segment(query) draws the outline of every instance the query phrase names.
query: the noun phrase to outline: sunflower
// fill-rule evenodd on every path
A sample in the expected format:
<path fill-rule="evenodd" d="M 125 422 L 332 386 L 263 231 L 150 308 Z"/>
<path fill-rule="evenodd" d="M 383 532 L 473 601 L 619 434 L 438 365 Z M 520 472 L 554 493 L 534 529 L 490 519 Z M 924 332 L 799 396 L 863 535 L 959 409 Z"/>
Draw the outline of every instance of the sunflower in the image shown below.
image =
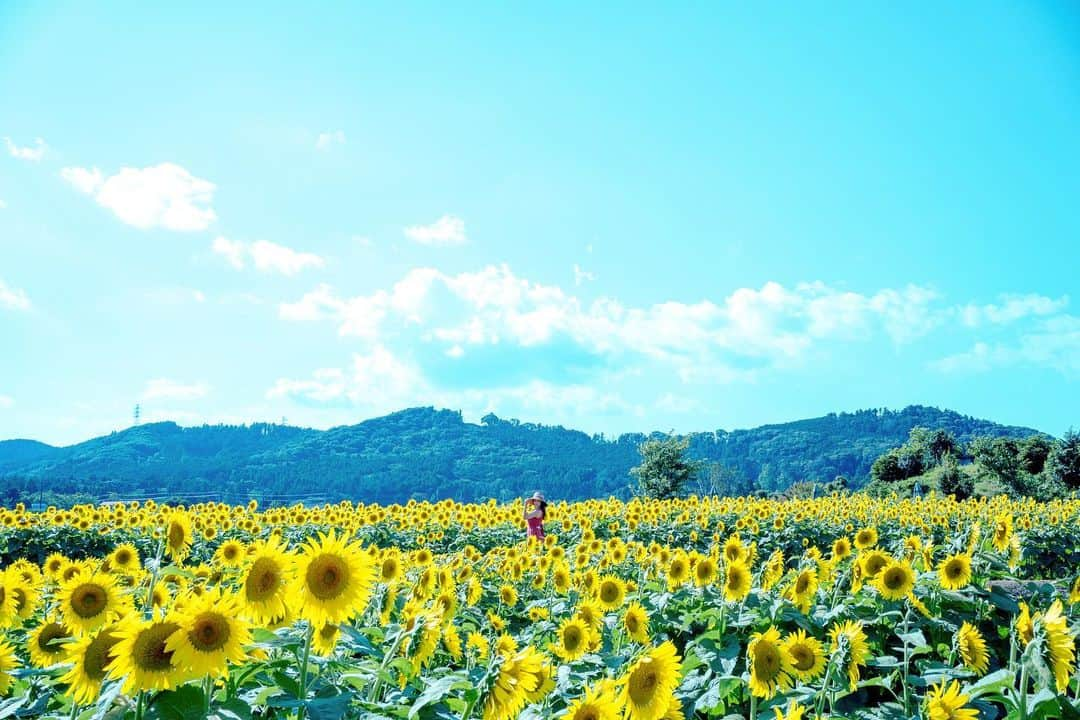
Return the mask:
<path fill-rule="evenodd" d="M 637 642 L 644 644 L 649 642 L 648 626 L 649 624 L 649 616 L 644 607 L 637 602 L 632 602 L 628 607 L 623 616 L 623 626 L 630 638 Z"/>
<path fill-rule="evenodd" d="M 1080 603 L 1080 575 L 1078 575 L 1072 584 L 1069 595 L 1068 600 L 1070 604 Z"/>
<path fill-rule="evenodd" d="M 854 542 L 856 549 L 863 550 L 874 547 L 878 542 L 878 532 L 875 527 L 869 526 L 858 531 L 855 536 Z"/>
<path fill-rule="evenodd" d="M 569 704 L 563 714 L 559 716 L 562 720 L 619 720 L 621 709 L 616 698 L 616 688 L 609 682 L 602 681 L 590 688 L 587 687 L 583 696 Z"/>
<path fill-rule="evenodd" d="M 796 577 L 787 590 L 786 597 L 804 614 L 808 613 L 813 600 L 818 588 L 818 578 L 816 570 L 809 568 L 804 568 Z"/>
<path fill-rule="evenodd" d="M 875 577 L 878 573 L 892 562 L 892 558 L 887 554 L 879 550 L 870 550 L 859 555 L 859 563 L 862 571 L 862 575 L 865 579 L 869 580 Z"/>
<path fill-rule="evenodd" d="M 854 690 L 860 677 L 860 667 L 865 665 L 871 654 L 866 635 L 861 621 L 850 620 L 833 626 L 830 632 L 833 653 L 842 652 L 844 660 L 847 664 L 847 672 L 850 690 Z"/>
<path fill-rule="evenodd" d="M 68 627 L 81 634 L 95 630 L 112 621 L 130 609 L 129 597 L 122 594 L 114 576 L 104 573 L 94 573 L 83 570 L 60 584 L 56 598 L 65 623 Z"/>
<path fill-rule="evenodd" d="M 723 545 L 722 552 L 725 562 L 731 562 L 748 559 L 748 552 L 743 544 L 740 536 L 736 533 L 729 537 Z"/>
<path fill-rule="evenodd" d="M 972 566 L 971 557 L 966 554 L 959 553 L 950 556 L 941 562 L 938 568 L 939 581 L 943 588 L 949 590 L 957 590 L 967 586 L 971 582 L 972 574 Z"/>
<path fill-rule="evenodd" d="M 551 650 L 559 657 L 566 661 L 571 662 L 580 658 L 588 651 L 592 630 L 585 621 L 577 617 L 573 617 L 564 621 L 557 631 L 557 642 Z"/>
<path fill-rule="evenodd" d="M 544 671 L 544 656 L 531 647 L 527 647 L 520 652 L 503 660 L 484 704 L 483 720 L 511 720 L 517 717 L 528 701 L 528 697 L 539 689 Z"/>
<path fill-rule="evenodd" d="M 685 553 L 679 550 L 672 558 L 667 569 L 667 582 L 670 590 L 674 590 L 686 583 L 689 577 L 690 571 L 690 567 L 689 560 Z"/>
<path fill-rule="evenodd" d="M 960 693 L 960 683 L 953 679 L 946 688 L 944 682 L 933 687 L 926 696 L 926 709 L 929 720 L 977 720 L 980 714 L 977 710 L 965 707 L 970 696 Z"/>
<path fill-rule="evenodd" d="M 243 647 L 251 643 L 251 634 L 246 622 L 239 618 L 239 604 L 235 596 L 217 587 L 184 603 L 181 610 L 174 611 L 169 618 L 179 626 L 179 630 L 170 636 L 166 643 L 166 650 L 173 654 L 175 662 L 195 677 L 215 676 L 220 677 L 227 675 L 227 663 L 242 663 L 246 657 Z"/>
<path fill-rule="evenodd" d="M 470 631 L 467 637 L 466 646 L 467 651 L 475 654 L 479 659 L 484 660 L 489 656 L 490 648 L 488 640 L 480 632 Z"/>
<path fill-rule="evenodd" d="M 913 570 L 906 561 L 894 560 L 877 574 L 874 585 L 885 599 L 892 600 L 900 600 L 907 596 L 913 588 L 915 579 Z"/>
<path fill-rule="evenodd" d="M 15 649 L 5 640 L 0 640 L 0 696 L 6 695 L 9 690 L 12 683 L 12 678 L 10 672 L 18 667 L 18 660 L 15 653 Z"/>
<path fill-rule="evenodd" d="M 427 666 L 433 657 L 442 636 L 442 628 L 439 615 L 428 612 L 418 618 L 417 629 L 410 639 L 407 651 L 414 671 Z"/>
<path fill-rule="evenodd" d="M 108 677 L 123 680 L 121 691 L 131 697 L 141 690 L 167 690 L 189 679 L 166 645 L 169 638 L 181 628 L 178 623 L 165 619 L 143 619 L 133 614 L 121 620 L 112 634 L 119 639 L 108 652 L 113 661 L 108 664 Z"/>
<path fill-rule="evenodd" d="M 443 644 L 450 656 L 456 661 L 460 661 L 463 655 L 463 649 L 461 637 L 455 625 L 451 623 L 443 627 L 442 640 Z"/>
<path fill-rule="evenodd" d="M 239 567 L 244 564 L 246 557 L 246 549 L 243 542 L 236 539 L 228 539 L 219 546 L 215 552 L 214 557 L 215 562 L 225 567 L 230 568 Z"/>
<path fill-rule="evenodd" d="M 318 540 L 308 540 L 298 560 L 299 583 L 295 587 L 295 602 L 299 615 L 319 626 L 328 622 L 339 623 L 349 620 L 364 609 L 369 601 L 375 576 L 373 558 L 356 543 L 347 542 L 346 536 L 321 533 Z"/>
<path fill-rule="evenodd" d="M 621 689 L 618 702 L 624 706 L 626 720 L 658 720 L 665 717 L 672 705 L 678 704 L 674 697 L 674 692 L 678 685 L 682 670 L 681 662 L 674 646 L 669 640 L 642 654 L 631 666 L 619 682 Z"/>
<path fill-rule="evenodd" d="M 382 557 L 379 567 L 379 581 L 385 583 L 392 583 L 397 581 L 402 574 L 402 570 L 400 558 L 396 552 L 391 551 Z"/>
<path fill-rule="evenodd" d="M 123 543 L 115 547 L 108 557 L 108 563 L 111 570 L 118 573 L 130 575 L 138 572 L 141 568 L 141 563 L 138 551 L 134 546 L 128 543 Z"/>
<path fill-rule="evenodd" d="M 1069 629 L 1067 618 L 1062 615 L 1063 607 L 1060 600 L 1054 600 L 1050 608 L 1042 619 L 1042 624 L 1046 634 L 1046 643 L 1050 664 L 1055 676 L 1057 692 L 1063 694 L 1068 687 L 1070 678 L 1075 668 L 1075 641 Z"/>
<path fill-rule="evenodd" d="M 996 550 L 1004 552 L 1009 549 L 1013 533 L 1013 520 L 1011 514 L 1005 513 L 1001 513 L 995 519 L 995 527 L 992 542 L 993 546 Z"/>
<path fill-rule="evenodd" d="M 749 684 L 750 691 L 755 696 L 768 699 L 773 697 L 779 689 L 783 690 L 789 687 L 794 674 L 793 659 L 786 645 L 782 643 L 779 630 L 774 626 L 770 626 L 764 633 L 760 632 L 752 634 L 747 649 L 747 664 L 750 677 Z"/>
<path fill-rule="evenodd" d="M 31 664 L 40 668 L 49 667 L 64 660 L 64 640 L 72 637 L 72 633 L 64 623 L 54 619 L 46 619 L 38 628 L 31 632 L 27 640 L 27 648 Z"/>
<path fill-rule="evenodd" d="M 800 629 L 784 637 L 783 644 L 792 658 L 792 673 L 794 677 L 803 682 L 809 682 L 820 676 L 824 671 L 826 664 L 825 652 L 822 644 L 817 638 L 807 635 L 804 630 Z"/>
<path fill-rule="evenodd" d="M 167 517 L 165 535 L 165 551 L 175 562 L 180 562 L 186 558 L 189 553 L 193 538 L 192 529 L 192 519 L 186 511 L 180 510 L 175 510 Z"/>
<path fill-rule="evenodd" d="M 622 606 L 626 596 L 626 583 L 618 577 L 611 575 L 606 575 L 599 580 L 596 596 L 598 601 L 605 610 L 615 610 Z"/>
<path fill-rule="evenodd" d="M 1015 620 L 1015 631 L 1025 648 L 1034 639 L 1034 624 L 1030 612 L 1029 607 L 1026 603 L 1021 601 L 1019 604 L 1020 611 Z"/>
<path fill-rule="evenodd" d="M 699 587 L 705 587 L 710 585 L 716 580 L 718 573 L 717 563 L 710 556 L 705 556 L 698 560 L 693 569 L 693 574 L 694 584 Z"/>
<path fill-rule="evenodd" d="M 752 584 L 751 571 L 744 561 L 739 560 L 726 564 L 723 589 L 725 600 L 732 602 L 742 600 L 749 594 Z"/>
<path fill-rule="evenodd" d="M 832 557 L 836 560 L 842 560 L 851 555 L 852 549 L 850 540 L 846 537 L 840 537 L 833 542 L 832 549 Z"/>
<path fill-rule="evenodd" d="M 954 645 L 961 657 L 965 667 L 979 675 L 984 675 L 989 668 L 987 646 L 977 627 L 965 621 L 954 636 Z"/>
<path fill-rule="evenodd" d="M 775 715 L 774 720 L 802 720 L 806 711 L 805 707 L 794 700 L 790 700 L 788 705 L 786 713 L 778 706 L 774 706 L 773 710 Z"/>
<path fill-rule="evenodd" d="M 764 571 L 762 575 L 761 584 L 762 589 L 768 591 L 783 577 L 785 566 L 785 560 L 782 551 L 778 549 L 773 551 L 766 563 Z"/>
<path fill-rule="evenodd" d="M 575 616 L 580 618 L 595 632 L 599 632 L 602 626 L 604 614 L 603 610 L 596 601 L 582 600 L 576 609 Z"/>
<path fill-rule="evenodd" d="M 505 584 L 500 587 L 499 592 L 500 603 L 511 608 L 517 604 L 518 596 L 516 589 L 511 584 Z"/>
<path fill-rule="evenodd" d="M 0 626 L 7 623 L 15 624 L 20 620 L 24 621 L 29 619 L 34 613 L 39 603 L 40 595 L 37 584 L 29 580 L 14 567 L 9 567 L 6 572 L 0 571 Z"/>
<path fill-rule="evenodd" d="M 65 646 L 66 661 L 72 664 L 72 668 L 60 678 L 60 682 L 68 686 L 66 692 L 77 704 L 89 704 L 96 700 L 112 659 L 109 654 L 110 650 L 120 639 L 113 634 L 114 626 L 110 625 L 93 634 L 88 634 Z"/>

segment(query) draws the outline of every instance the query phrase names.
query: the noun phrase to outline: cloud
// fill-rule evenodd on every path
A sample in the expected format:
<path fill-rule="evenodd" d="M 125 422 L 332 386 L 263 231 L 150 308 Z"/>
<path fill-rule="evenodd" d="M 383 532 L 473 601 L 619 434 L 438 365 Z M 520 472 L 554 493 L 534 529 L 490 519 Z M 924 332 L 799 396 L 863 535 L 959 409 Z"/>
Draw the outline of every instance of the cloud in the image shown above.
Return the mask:
<path fill-rule="evenodd" d="M 149 380 L 141 396 L 144 401 L 164 399 L 177 400 L 188 400 L 204 397 L 209 391 L 208 385 L 202 382 L 190 383 L 185 383 L 169 379 L 160 378 Z"/>
<path fill-rule="evenodd" d="M 593 281 L 597 278 L 594 273 L 582 269 L 576 262 L 573 267 L 575 286 L 579 286 L 588 281 Z"/>
<path fill-rule="evenodd" d="M 183 232 L 206 230 L 217 218 L 211 204 L 216 186 L 209 181 L 195 177 L 186 169 L 171 162 L 140 169 L 124 167 L 116 174 L 105 178 L 97 168 L 68 167 L 61 170 L 61 176 L 80 192 L 93 196 L 98 204 L 112 211 L 122 222 L 140 229 L 160 228 Z"/>
<path fill-rule="evenodd" d="M 11 396 L 5 395 L 0 394 L 0 409 L 9 409 L 15 406 L 15 400 Z"/>
<path fill-rule="evenodd" d="M 430 390 L 420 371 L 415 365 L 398 357 L 383 345 L 377 344 L 369 352 L 353 354 L 351 369 L 325 368 L 316 370 L 310 379 L 300 380 L 281 378 L 265 393 L 268 399 L 285 398 L 322 404 L 347 404 L 381 412 L 399 409 L 403 406 L 415 403 Z"/>
<path fill-rule="evenodd" d="M 325 263 L 323 258 L 312 253 L 297 251 L 285 246 L 262 240 L 249 243 L 233 240 L 220 236 L 213 241 L 211 247 L 212 251 L 221 256 L 235 269 L 243 269 L 249 260 L 259 272 L 275 272 L 290 276 L 298 273 L 305 269 L 323 267 Z"/>
<path fill-rule="evenodd" d="M 318 135 L 315 146 L 317 150 L 323 151 L 327 151 L 336 145 L 344 145 L 346 141 L 345 133 L 341 130 L 329 132 L 323 132 Z"/>
<path fill-rule="evenodd" d="M 7 204 L 4 200 L 0 199 L 0 210 L 2 210 L 7 208 Z"/>
<path fill-rule="evenodd" d="M 1069 315 L 1061 315 L 1040 320 L 1035 326 L 1022 332 L 1012 340 L 989 343 L 984 341 L 975 342 L 969 350 L 943 357 L 930 363 L 931 368 L 946 374 L 971 373 L 981 373 L 1004 367 L 1030 367 L 1051 369 L 1070 377 L 1080 376 L 1080 317 Z"/>
<path fill-rule="evenodd" d="M 37 162 L 41 160 L 48 148 L 44 141 L 41 137 L 36 138 L 33 146 L 18 147 L 10 137 L 5 137 L 4 140 L 8 151 L 11 156 L 16 158 L 33 162 Z"/>
<path fill-rule="evenodd" d="M 30 300 L 24 290 L 8 286 L 1 278 L 0 281 L 0 308 L 23 311 L 29 310 L 31 306 Z"/>
<path fill-rule="evenodd" d="M 431 246 L 442 245 L 446 246 L 463 244 L 467 241 L 464 222 L 461 218 L 451 215 L 444 215 L 433 223 L 426 225 L 418 225 L 406 227 L 403 232 L 407 237 L 421 244 Z"/>
<path fill-rule="evenodd" d="M 1003 295 L 999 304 L 976 305 L 970 303 L 959 308 L 958 311 L 964 324 L 970 327 L 976 327 L 988 324 L 995 325 L 1005 325 L 1032 316 L 1043 316 L 1055 314 L 1067 307 L 1069 300 L 1066 295 L 1056 299 L 1036 294 L 1025 295 Z"/>

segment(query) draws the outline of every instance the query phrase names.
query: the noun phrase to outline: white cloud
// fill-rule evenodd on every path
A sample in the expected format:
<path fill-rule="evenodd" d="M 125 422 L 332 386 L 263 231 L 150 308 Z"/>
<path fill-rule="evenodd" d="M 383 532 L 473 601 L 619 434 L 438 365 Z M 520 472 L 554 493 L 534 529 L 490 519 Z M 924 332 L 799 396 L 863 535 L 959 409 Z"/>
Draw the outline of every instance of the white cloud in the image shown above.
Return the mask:
<path fill-rule="evenodd" d="M 316 370 L 309 380 L 281 378 L 266 393 L 267 399 L 284 398 L 300 399 L 319 403 L 342 402 L 380 412 L 392 411 L 416 402 L 430 391 L 419 369 L 414 365 L 396 356 L 383 345 L 377 344 L 367 353 L 353 355 L 351 369 L 325 368 Z"/>
<path fill-rule="evenodd" d="M 444 215 L 430 225 L 418 225 L 406 227 L 403 232 L 407 237 L 421 244 L 428 245 L 460 245 L 467 241 L 464 222 L 461 218 L 451 215 Z"/>
<path fill-rule="evenodd" d="M 573 267 L 575 286 L 579 286 L 588 281 L 593 281 L 597 278 L 594 273 L 582 269 L 576 262 Z"/>
<path fill-rule="evenodd" d="M 7 204 L 4 200 L 0 199 L 0 210 L 2 210 L 7 208 Z"/>
<path fill-rule="evenodd" d="M 30 309 L 31 305 L 29 298 L 24 290 L 8 286 L 1 278 L 0 281 L 0 308 L 25 311 Z"/>
<path fill-rule="evenodd" d="M 341 130 L 329 132 L 323 132 L 318 135 L 316 142 L 316 149 L 323 151 L 327 151 L 336 145 L 344 145 L 346 141 L 345 133 Z"/>
<path fill-rule="evenodd" d="M 947 374 L 987 372 L 996 368 L 1021 366 L 1051 369 L 1070 377 L 1080 376 L 1080 316 L 1061 315 L 1041 320 L 1033 327 L 1022 332 L 1013 340 L 993 343 L 982 341 L 975 342 L 969 350 L 944 357 L 930 363 L 931 368 Z"/>
<path fill-rule="evenodd" d="M 211 245 L 212 252 L 222 256 L 233 268 L 243 269 L 249 260 L 259 272 L 275 272 L 291 276 L 305 269 L 321 267 L 325 264 L 323 258 L 312 253 L 297 251 L 285 246 L 262 240 L 249 243 L 218 236 Z"/>
<path fill-rule="evenodd" d="M 996 325 L 1005 325 L 1030 316 L 1045 316 L 1054 314 L 1066 308 L 1070 299 L 1066 296 L 1055 299 L 1037 294 L 1028 294 L 1024 295 L 1008 295 L 1002 296 L 1000 304 L 988 304 L 984 305 L 968 304 L 957 309 L 965 326 L 976 327 L 987 324 Z"/>
<path fill-rule="evenodd" d="M 116 174 L 105 178 L 97 168 L 90 169 L 74 167 L 61 169 L 61 176 L 81 192 L 94 196 L 98 204 L 110 210 L 123 222 L 141 229 L 162 228 L 175 231 L 201 231 L 209 227 L 217 218 L 211 204 L 216 186 L 209 181 L 195 177 L 186 169 L 173 163 L 163 163 L 141 169 L 125 167 Z"/>
<path fill-rule="evenodd" d="M 5 137 L 4 140 L 8 151 L 11 156 L 20 159 L 35 162 L 40 161 L 46 152 L 48 147 L 43 139 L 39 137 L 35 139 L 33 146 L 18 147 L 10 137 Z"/>
<path fill-rule="evenodd" d="M 11 396 L 5 395 L 0 394 L 0 409 L 9 409 L 15 406 L 15 400 Z"/>
<path fill-rule="evenodd" d="M 205 382 L 186 383 L 164 378 L 148 380 L 140 399 L 145 401 L 162 399 L 181 400 L 197 399 L 205 396 L 210 391 L 208 386 Z"/>
<path fill-rule="evenodd" d="M 75 187 L 76 189 L 85 194 L 94 194 L 100 187 L 104 181 L 103 175 L 98 168 L 88 169 L 80 167 L 66 167 L 61 170 L 61 177 Z"/>

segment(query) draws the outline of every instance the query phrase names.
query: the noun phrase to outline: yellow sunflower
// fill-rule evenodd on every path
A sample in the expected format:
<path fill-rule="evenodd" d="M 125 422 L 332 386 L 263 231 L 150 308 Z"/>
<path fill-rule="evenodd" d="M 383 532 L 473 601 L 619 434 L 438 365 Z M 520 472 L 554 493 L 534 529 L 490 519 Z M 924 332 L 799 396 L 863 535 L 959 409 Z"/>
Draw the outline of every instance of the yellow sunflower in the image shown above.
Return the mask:
<path fill-rule="evenodd" d="M 369 600 L 375 577 L 374 559 L 356 543 L 347 542 L 346 536 L 320 534 L 318 541 L 309 539 L 298 560 L 298 582 L 295 587 L 295 604 L 299 615 L 319 626 L 328 622 L 337 623 L 348 621 L 364 610 Z"/>
<path fill-rule="evenodd" d="M 750 677 L 749 688 L 752 694 L 758 697 L 769 699 L 773 697 L 777 691 L 787 689 L 791 684 L 791 679 L 794 674 L 793 659 L 786 645 L 782 643 L 779 630 L 771 625 L 764 633 L 760 632 L 752 634 L 747 649 L 747 664 Z"/>
<path fill-rule="evenodd" d="M 592 630 L 585 621 L 577 617 L 573 617 L 564 621 L 558 630 L 557 635 L 558 642 L 553 646 L 552 651 L 559 657 L 566 661 L 571 662 L 580 658 L 588 651 Z"/>
<path fill-rule="evenodd" d="M 221 544 L 214 553 L 214 561 L 224 567 L 229 568 L 234 568 L 239 567 L 244 564 L 246 557 L 246 549 L 244 543 L 236 539 L 228 539 Z"/>
<path fill-rule="evenodd" d="M 181 562 L 188 556 L 193 538 L 191 517 L 186 511 L 177 509 L 172 511 L 166 519 L 165 534 L 165 551 L 175 562 Z"/>
<path fill-rule="evenodd" d="M 1068 620 L 1063 614 L 1063 607 L 1060 600 L 1054 600 L 1050 608 L 1042 618 L 1042 624 L 1046 634 L 1046 644 L 1051 668 L 1055 676 L 1057 692 L 1063 694 L 1068 687 L 1069 682 L 1075 668 L 1075 641 L 1069 629 Z"/>
<path fill-rule="evenodd" d="M 785 596 L 804 614 L 808 613 L 818 588 L 818 578 L 816 570 L 812 568 L 803 568 L 789 587 Z"/>
<path fill-rule="evenodd" d="M 644 644 L 649 642 L 648 626 L 649 624 L 649 616 L 644 607 L 637 602 L 632 602 L 628 607 L 623 616 L 623 626 L 630 638 L 637 642 Z"/>
<path fill-rule="evenodd" d="M 10 689 L 12 682 L 12 678 L 10 672 L 18 667 L 19 663 L 15 653 L 15 649 L 5 640 L 0 640 L 0 696 L 6 695 Z"/>
<path fill-rule="evenodd" d="M 598 583 L 596 595 L 598 601 L 605 610 L 615 610 L 622 606 L 626 596 L 626 583 L 618 577 L 611 575 L 605 575 Z"/>
<path fill-rule="evenodd" d="M 591 687 L 587 687 L 583 696 L 569 704 L 563 714 L 558 717 L 564 720 L 620 720 L 621 708 L 618 704 L 614 684 L 602 681 Z"/>
<path fill-rule="evenodd" d="M 1070 604 L 1080 603 L 1080 575 L 1078 575 L 1072 584 L 1068 599 Z"/>
<path fill-rule="evenodd" d="M 530 646 L 520 652 L 502 660 L 493 686 L 489 692 L 484 705 L 483 720 L 514 720 L 529 701 L 529 697 L 541 688 L 545 662 L 543 655 Z"/>
<path fill-rule="evenodd" d="M 113 634 L 114 626 L 110 625 L 92 634 L 88 634 L 65 646 L 66 661 L 73 666 L 60 678 L 60 682 L 68 686 L 65 692 L 78 704 L 89 704 L 96 700 L 112 660 L 109 654 L 111 649 L 120 639 Z"/>
<path fill-rule="evenodd" d="M 129 596 L 122 593 L 114 576 L 104 573 L 95 573 L 83 570 L 61 583 L 56 598 L 66 625 L 80 635 L 95 630 L 111 622 L 121 615 L 130 610 Z"/>
<path fill-rule="evenodd" d="M 858 531 L 855 536 L 854 544 L 857 549 L 862 550 L 874 547 L 878 542 L 878 532 L 875 527 L 869 526 Z"/>
<path fill-rule="evenodd" d="M 900 600 L 906 597 L 913 589 L 915 580 L 914 573 L 911 567 L 906 561 L 894 560 L 877 574 L 874 580 L 874 585 L 885 599 L 892 600 Z"/>
<path fill-rule="evenodd" d="M 725 600 L 732 602 L 743 600 L 749 593 L 752 586 L 752 576 L 749 568 L 744 561 L 738 560 L 727 564 L 725 570 L 723 591 Z"/>
<path fill-rule="evenodd" d="M 240 576 L 241 587 L 239 595 L 244 615 L 255 623 L 266 624 L 285 615 L 288 592 L 295 579 L 295 556 L 287 551 L 280 539 L 272 537 L 250 546 L 245 566 Z"/>
<path fill-rule="evenodd" d="M 246 657 L 244 646 L 251 643 L 251 634 L 246 622 L 239 618 L 239 604 L 234 595 L 224 592 L 220 587 L 206 591 L 182 604 L 182 609 L 175 610 L 168 618 L 180 628 L 167 639 L 166 650 L 171 653 L 176 664 L 195 677 L 215 676 L 220 677 L 227 675 L 228 663 L 242 663 Z"/>
<path fill-rule="evenodd" d="M 618 702 L 624 706 L 625 720 L 660 720 L 665 717 L 672 705 L 678 705 L 673 694 L 680 680 L 682 670 L 681 659 L 671 641 L 667 641 L 659 646 L 652 648 L 638 657 L 619 681 L 620 691 Z"/>
<path fill-rule="evenodd" d="M 138 551 L 134 546 L 128 543 L 123 543 L 115 547 L 108 557 L 109 568 L 114 572 L 121 574 L 131 575 L 137 572 L 141 569 L 141 563 Z"/>
<path fill-rule="evenodd" d="M 971 582 L 972 574 L 972 561 L 969 555 L 960 553 L 952 555 L 942 561 L 938 568 L 938 575 L 941 586 L 947 590 L 956 590 L 964 588 Z"/>
<path fill-rule="evenodd" d="M 700 558 L 694 566 L 693 571 L 694 584 L 699 587 L 705 587 L 711 585 L 716 579 L 718 575 L 718 567 L 716 561 L 709 556 L 705 556 Z"/>
<path fill-rule="evenodd" d="M 960 692 L 960 683 L 953 679 L 946 688 L 944 682 L 933 687 L 926 696 L 926 710 L 929 720 L 977 720 L 979 713 L 976 709 L 965 707 L 970 697 Z"/>
<path fill-rule="evenodd" d="M 118 640 L 108 652 L 113 661 L 108 664 L 108 677 L 123 680 L 121 691 L 130 696 L 144 690 L 167 690 L 184 682 L 188 677 L 174 657 L 174 653 L 166 647 L 168 639 L 181 628 L 175 621 L 164 619 L 147 619 L 131 614 L 118 623 L 113 633 Z"/>
<path fill-rule="evenodd" d="M 774 706 L 774 720 L 802 720 L 807 709 L 802 705 L 793 700 L 790 700 L 786 712 L 778 706 Z"/>
<path fill-rule="evenodd" d="M 821 676 L 825 669 L 826 663 L 826 657 L 822 643 L 816 637 L 808 636 L 804 630 L 800 629 L 784 637 L 783 643 L 792 659 L 792 675 L 803 682 L 810 682 Z"/>
<path fill-rule="evenodd" d="M 46 619 L 41 625 L 31 632 L 27 640 L 27 648 L 31 664 L 39 668 L 46 668 L 63 661 L 65 652 L 64 646 L 66 641 L 72 637 L 72 633 L 64 623 L 54 619 Z"/>
<path fill-rule="evenodd" d="M 517 604 L 518 598 L 518 594 L 515 588 L 509 584 L 505 584 L 500 587 L 499 593 L 500 603 L 511 608 Z"/>
<path fill-rule="evenodd" d="M 989 665 L 989 656 L 987 650 L 987 644 L 977 628 L 973 625 L 965 621 L 954 637 L 954 645 L 959 653 L 965 667 L 979 675 L 985 674 Z"/>
<path fill-rule="evenodd" d="M 850 690 L 854 690 L 860 677 L 860 667 L 865 666 L 871 655 L 865 632 L 861 621 L 850 620 L 833 626 L 830 632 L 833 653 L 841 653 L 846 666 Z"/>

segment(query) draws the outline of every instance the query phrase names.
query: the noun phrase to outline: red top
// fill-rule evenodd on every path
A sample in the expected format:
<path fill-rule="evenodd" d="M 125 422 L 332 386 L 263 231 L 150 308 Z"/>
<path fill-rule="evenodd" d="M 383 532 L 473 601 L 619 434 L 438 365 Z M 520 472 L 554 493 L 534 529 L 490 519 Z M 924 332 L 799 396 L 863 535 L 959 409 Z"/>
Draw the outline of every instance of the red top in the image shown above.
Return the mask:
<path fill-rule="evenodd" d="M 544 538 L 543 519 L 541 516 L 527 518 L 527 523 L 528 527 L 527 536 L 542 539 Z"/>

